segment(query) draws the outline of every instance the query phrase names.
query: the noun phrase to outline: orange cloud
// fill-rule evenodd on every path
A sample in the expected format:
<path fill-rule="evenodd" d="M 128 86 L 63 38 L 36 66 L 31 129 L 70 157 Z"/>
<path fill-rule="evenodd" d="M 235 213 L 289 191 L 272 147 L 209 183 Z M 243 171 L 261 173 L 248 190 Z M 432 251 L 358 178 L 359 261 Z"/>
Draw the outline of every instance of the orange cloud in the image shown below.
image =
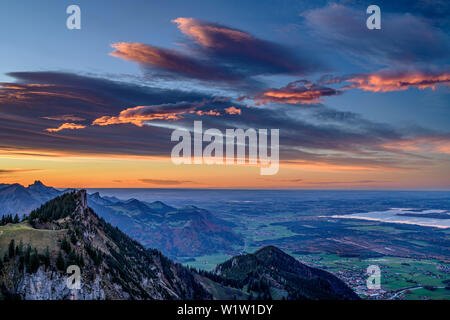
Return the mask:
<path fill-rule="evenodd" d="M 83 129 L 87 127 L 84 125 L 72 123 L 65 123 L 63 124 L 57 128 L 51 128 L 45 129 L 46 131 L 51 132 L 57 132 L 68 129 L 68 130 L 72 130 Z"/>
<path fill-rule="evenodd" d="M 224 109 L 227 114 L 234 115 L 240 115 L 242 114 L 242 110 L 233 106 L 229 107 Z"/>
<path fill-rule="evenodd" d="M 130 43 L 122 42 L 113 44 L 110 46 L 116 50 L 109 55 L 126 60 L 174 72 L 196 77 L 203 79 L 214 79 L 223 76 L 219 70 L 205 64 L 193 57 L 181 53 L 174 50 L 159 48 L 154 46 L 138 43 Z"/>
<path fill-rule="evenodd" d="M 270 88 L 259 93 L 254 97 L 255 103 L 267 103 L 272 102 L 276 103 L 299 104 L 314 104 L 323 102 L 322 96 L 326 96 L 341 95 L 340 91 L 330 88 L 320 86 L 305 80 L 298 80 L 290 83 L 284 87 L 278 89 Z"/>
<path fill-rule="evenodd" d="M 116 124 L 124 124 L 129 123 L 141 127 L 143 126 L 145 122 L 155 120 L 177 120 L 181 118 L 181 114 L 185 114 L 185 111 L 163 112 L 149 113 L 145 113 L 149 107 L 147 106 L 138 106 L 126 109 L 120 112 L 119 116 L 104 116 L 94 120 L 92 124 L 95 125 L 104 126 Z"/>
<path fill-rule="evenodd" d="M 430 88 L 434 90 L 438 84 L 443 84 L 450 85 L 450 72 L 438 72 L 410 71 L 398 71 L 384 70 L 370 74 L 363 74 L 350 76 L 343 81 L 351 83 L 341 89 L 349 89 L 354 88 L 361 89 L 365 91 L 378 92 L 401 91 L 406 90 L 412 87 L 423 89 Z"/>
<path fill-rule="evenodd" d="M 212 109 L 206 111 L 197 109 L 202 108 L 206 109 L 210 103 L 225 101 L 227 101 L 221 98 L 216 98 L 212 99 L 207 99 L 196 102 L 189 102 L 183 101 L 175 103 L 170 103 L 158 105 L 142 106 L 138 106 L 122 110 L 118 116 L 103 116 L 94 120 L 92 124 L 95 125 L 104 126 L 116 124 L 124 124 L 129 123 L 141 127 L 148 121 L 157 120 L 179 120 L 186 114 L 196 114 L 202 116 L 206 115 L 209 116 L 220 116 L 221 113 Z"/>
<path fill-rule="evenodd" d="M 206 47 L 225 48 L 226 42 L 217 41 L 217 37 L 222 37 L 237 42 L 245 42 L 255 40 L 252 36 L 244 32 L 216 25 L 207 24 L 193 18 L 185 18 L 181 17 L 171 21 L 177 24 L 180 31 L 191 38 L 194 41 Z"/>
<path fill-rule="evenodd" d="M 162 49 L 152 46 L 139 43 L 130 43 L 123 42 L 111 44 L 111 47 L 115 49 L 115 51 L 111 52 L 110 55 L 116 57 L 121 58 L 125 60 L 130 61 L 149 64 L 170 69 L 175 69 L 176 67 L 172 62 L 170 58 L 174 58 L 178 54 L 173 51 Z"/>

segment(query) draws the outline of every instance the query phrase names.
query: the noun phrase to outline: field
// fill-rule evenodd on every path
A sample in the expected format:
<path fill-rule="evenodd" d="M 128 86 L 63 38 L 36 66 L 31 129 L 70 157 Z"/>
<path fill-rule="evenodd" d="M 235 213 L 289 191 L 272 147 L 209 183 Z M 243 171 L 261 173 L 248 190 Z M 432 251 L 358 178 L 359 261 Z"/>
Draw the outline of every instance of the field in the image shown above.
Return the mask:
<path fill-rule="evenodd" d="M 368 259 L 350 258 L 345 258 L 332 254 L 320 254 L 316 255 L 295 255 L 299 260 L 307 264 L 321 268 L 332 272 L 337 275 L 348 283 L 362 295 L 367 294 L 365 286 L 365 281 L 367 278 L 366 270 L 369 265 L 376 265 L 380 267 L 381 273 L 381 290 L 388 292 L 390 297 L 397 293 L 405 298 L 424 298 L 422 297 L 445 299 L 450 299 L 450 291 L 445 289 L 447 285 L 444 281 L 450 279 L 450 274 L 438 269 L 444 264 L 435 260 L 424 260 L 385 256 L 386 257 Z M 414 288 L 410 293 L 405 288 Z M 433 288 L 433 290 L 425 289 L 423 287 Z"/>
<path fill-rule="evenodd" d="M 439 289 L 431 290 L 422 288 L 418 288 L 418 289 L 407 290 L 405 294 L 404 295 L 404 299 L 409 300 L 422 300 L 426 299 L 435 300 L 442 300 L 440 299 L 450 300 L 450 295 L 449 290 L 440 288 Z"/>

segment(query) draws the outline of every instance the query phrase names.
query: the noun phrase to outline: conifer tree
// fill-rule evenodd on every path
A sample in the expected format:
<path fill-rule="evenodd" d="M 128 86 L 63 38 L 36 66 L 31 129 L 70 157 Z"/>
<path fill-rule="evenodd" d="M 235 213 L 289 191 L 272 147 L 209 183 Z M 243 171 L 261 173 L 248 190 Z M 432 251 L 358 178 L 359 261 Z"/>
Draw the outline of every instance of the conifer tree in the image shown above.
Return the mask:
<path fill-rule="evenodd" d="M 14 240 L 13 238 L 10 242 L 9 246 L 8 251 L 9 258 L 13 258 L 15 255 L 15 247 Z"/>
<path fill-rule="evenodd" d="M 65 267 L 65 262 L 63 257 L 61 251 L 59 251 L 56 262 L 56 266 L 59 270 L 64 271 Z"/>
<path fill-rule="evenodd" d="M 65 251 L 68 255 L 70 253 L 71 249 L 71 247 L 69 243 L 65 237 L 62 240 L 61 245 L 61 249 Z"/>
<path fill-rule="evenodd" d="M 45 251 L 44 253 L 44 257 L 43 259 L 45 267 L 48 268 L 50 265 L 50 256 L 49 247 L 47 246 Z"/>
<path fill-rule="evenodd" d="M 30 258 L 30 267 L 29 272 L 32 273 L 36 272 L 38 270 L 40 263 L 39 256 L 36 248 L 35 248 Z"/>

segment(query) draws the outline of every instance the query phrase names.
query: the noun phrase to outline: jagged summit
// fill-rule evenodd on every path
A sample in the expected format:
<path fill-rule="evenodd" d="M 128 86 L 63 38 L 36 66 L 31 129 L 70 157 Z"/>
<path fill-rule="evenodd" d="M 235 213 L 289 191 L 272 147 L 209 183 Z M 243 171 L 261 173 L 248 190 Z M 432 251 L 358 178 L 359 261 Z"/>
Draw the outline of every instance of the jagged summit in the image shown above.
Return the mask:
<path fill-rule="evenodd" d="M 79 190 L 76 194 L 80 202 L 80 204 L 83 209 L 87 209 L 87 194 L 86 190 Z"/>
<path fill-rule="evenodd" d="M 31 184 L 26 188 L 29 190 L 37 192 L 59 192 L 59 191 L 52 187 L 47 186 L 39 180 L 37 180 L 32 184 Z"/>
<path fill-rule="evenodd" d="M 34 183 L 29 185 L 28 187 L 35 186 L 46 186 L 39 180 L 35 180 Z"/>

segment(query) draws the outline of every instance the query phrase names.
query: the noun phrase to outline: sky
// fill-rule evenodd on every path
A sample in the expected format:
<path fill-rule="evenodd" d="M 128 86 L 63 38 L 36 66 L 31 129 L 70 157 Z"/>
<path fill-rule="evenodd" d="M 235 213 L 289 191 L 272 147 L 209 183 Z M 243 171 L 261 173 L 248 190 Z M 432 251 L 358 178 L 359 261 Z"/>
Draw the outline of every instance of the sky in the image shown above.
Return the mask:
<path fill-rule="evenodd" d="M 381 29 L 369 30 L 366 25 L 368 1 L 249 1 L 17 1 L 7 0 L 0 3 L 0 106 L 0 183 L 19 183 L 26 185 L 38 180 L 55 187 L 124 188 L 247 188 L 326 189 L 450 189 L 450 18 L 450 3 L 446 1 L 377 1 L 381 11 Z M 175 143 L 170 139 L 174 129 L 192 129 L 195 120 L 202 120 L 204 130 L 214 128 L 224 131 L 229 128 L 279 129 L 279 171 L 274 175 L 261 175 L 259 166 L 251 164 L 173 164 L 170 155 Z M 68 30 L 66 8 L 74 3 L 81 8 L 81 29 Z"/>

